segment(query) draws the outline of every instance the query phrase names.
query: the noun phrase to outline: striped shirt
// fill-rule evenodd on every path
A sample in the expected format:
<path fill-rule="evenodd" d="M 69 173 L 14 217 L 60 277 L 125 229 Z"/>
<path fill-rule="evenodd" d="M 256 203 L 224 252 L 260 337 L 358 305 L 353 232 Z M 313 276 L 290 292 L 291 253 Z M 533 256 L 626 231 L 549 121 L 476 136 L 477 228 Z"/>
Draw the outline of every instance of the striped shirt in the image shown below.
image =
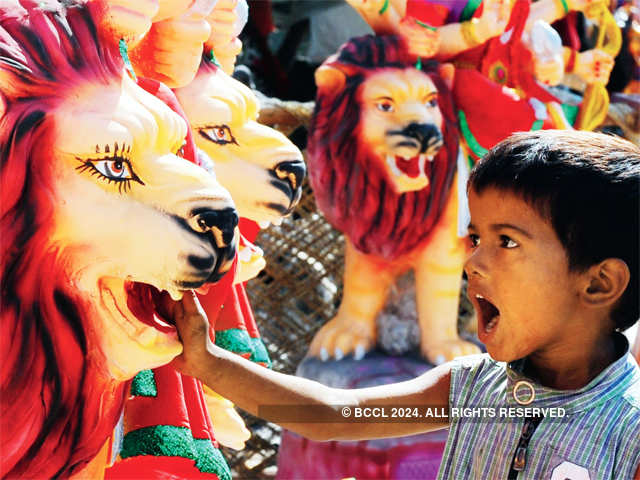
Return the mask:
<path fill-rule="evenodd" d="M 514 386 L 520 403 L 531 400 L 531 390 L 535 392 L 533 399 L 526 407 L 561 408 L 565 416 L 559 419 L 559 410 L 546 410 L 555 417 L 545 416 L 534 431 L 526 449 L 526 463 L 516 478 L 534 480 L 631 479 L 640 464 L 640 369 L 634 358 L 629 354 L 626 339 L 619 339 L 626 344 L 625 353 L 583 388 L 576 390 L 557 390 L 545 387 L 522 375 L 523 360 L 506 364 L 493 361 L 487 354 L 463 357 L 453 362 L 449 400 L 450 414 L 450 431 L 437 479 L 507 479 L 513 458 L 522 434 L 525 419 L 513 415 L 514 410 L 523 408 L 514 398 Z M 467 413 L 454 415 L 453 408 L 468 407 Z M 483 416 L 472 417 L 473 412 L 480 412 L 484 406 Z M 495 416 L 489 417 L 487 411 L 493 412 Z"/>

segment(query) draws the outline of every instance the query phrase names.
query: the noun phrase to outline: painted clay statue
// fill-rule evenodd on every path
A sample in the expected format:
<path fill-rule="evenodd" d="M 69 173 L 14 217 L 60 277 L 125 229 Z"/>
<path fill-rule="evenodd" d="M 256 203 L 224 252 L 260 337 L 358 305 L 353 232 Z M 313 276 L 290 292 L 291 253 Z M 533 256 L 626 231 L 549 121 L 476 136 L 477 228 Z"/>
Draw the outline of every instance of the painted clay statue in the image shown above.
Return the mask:
<path fill-rule="evenodd" d="M 530 76 L 529 84 L 535 79 L 550 85 L 557 85 L 562 78 L 560 73 L 552 70 L 565 70 L 578 76 L 589 85 L 577 121 L 574 114 L 568 120 L 557 100 L 540 92 L 540 101 L 547 104 L 554 128 L 570 128 L 574 120 L 577 128 L 591 130 L 605 119 L 608 105 L 608 97 L 604 89 L 613 65 L 613 60 L 620 47 L 620 32 L 604 3 L 597 0 L 542 0 L 530 4 L 523 19 L 517 18 L 522 13 L 510 14 L 514 2 L 497 0 L 444 2 L 436 0 L 349 0 L 349 2 L 378 33 L 397 33 L 404 38 L 412 54 L 427 58 L 433 56 L 451 61 L 460 69 L 480 68 L 479 63 L 486 64 L 494 59 L 478 59 L 490 43 L 509 42 L 521 53 L 500 61 L 509 63 L 506 69 L 511 71 L 510 75 Z M 562 51 L 562 58 L 551 58 L 536 48 L 541 46 L 539 34 L 533 40 L 535 25 L 551 23 L 567 15 L 571 11 L 582 11 L 600 26 L 596 48 L 581 52 L 565 47 Z M 532 97 L 531 92 L 521 92 L 518 85 L 507 85 L 526 101 Z M 521 32 L 516 39 L 507 26 L 508 21 Z M 496 82 L 499 89 L 506 81 L 506 74 Z M 526 116 L 535 118 L 540 109 L 534 114 L 530 108 Z M 520 118 L 525 108 L 516 108 Z M 519 125 L 514 125 L 514 130 L 527 129 Z M 497 80 L 483 72 L 492 82 Z M 477 104 L 475 98 L 468 103 Z M 503 123 L 510 123 L 506 118 Z"/>
<path fill-rule="evenodd" d="M 183 86 L 187 85 L 194 77 L 200 63 L 204 43 L 209 37 L 212 31 L 207 19 L 217 0 L 159 0 L 160 7 L 158 13 L 154 16 L 151 28 L 141 41 L 130 50 L 129 55 L 136 71 L 139 75 L 160 81 L 172 88 Z"/>
<path fill-rule="evenodd" d="M 215 160 L 215 176 L 230 192 L 241 217 L 260 223 L 280 223 L 283 215 L 290 213 L 301 197 L 302 183 L 306 171 L 301 152 L 283 134 L 256 121 L 259 109 L 258 101 L 251 90 L 214 65 L 209 56 L 205 54 L 196 78 L 187 86 L 175 91 L 193 129 L 197 146 Z M 205 397 L 209 405 L 216 437 L 222 444 L 238 449 L 243 447 L 249 432 L 241 426 L 232 404 L 205 387 Z M 241 249 L 238 275 L 242 282 L 254 278 L 265 265 L 262 255 L 247 255 L 247 261 L 243 261 L 243 254 Z M 221 339 L 223 334 L 216 331 L 216 339 Z M 246 188 L 249 180 L 252 187 Z"/>
<path fill-rule="evenodd" d="M 142 471 L 150 455 L 163 457 L 162 464 L 155 463 L 153 467 L 162 472 L 175 472 L 187 467 L 183 465 L 184 456 L 197 459 L 196 466 L 204 476 L 208 463 L 218 464 L 211 473 L 224 476 L 229 473 L 217 450 L 192 454 L 184 453 L 197 446 L 197 423 L 210 423 L 217 440 L 228 446 L 241 449 L 249 434 L 232 404 L 213 392 L 200 386 L 182 382 L 182 388 L 171 387 L 181 384 L 166 367 L 156 371 L 142 372 L 141 378 L 151 378 L 154 392 L 162 401 L 145 398 L 146 389 L 136 389 L 137 395 L 125 407 L 125 433 L 122 459 L 108 473 L 109 478 L 118 478 Z M 255 161 L 275 161 L 271 175 L 264 176 L 252 169 L 244 173 L 256 174 L 256 188 L 251 191 L 267 210 L 272 209 L 271 215 L 259 214 L 257 220 L 276 221 L 299 199 L 301 178 L 304 174 L 300 152 L 283 136 L 263 141 L 277 133 L 252 121 L 243 130 L 242 115 L 257 116 L 257 107 L 244 112 L 244 107 L 233 102 L 237 97 L 237 88 L 227 88 L 224 92 L 230 96 L 227 102 L 235 107 L 236 115 L 230 119 L 229 111 L 217 108 L 201 111 L 203 106 L 211 107 L 213 100 L 204 97 L 196 99 L 205 101 L 198 114 L 201 120 L 203 112 L 209 116 L 201 127 L 208 125 L 213 128 L 203 128 L 196 138 L 203 140 L 208 134 L 209 143 L 214 142 L 221 155 L 230 150 L 234 152 L 224 166 L 231 163 L 234 177 L 237 192 L 244 201 L 246 181 L 241 185 L 236 181 L 243 168 L 234 162 L 250 153 L 254 156 L 256 144 L 263 148 Z M 194 11 L 202 13 L 216 2 L 201 2 L 184 12 L 188 2 L 166 2 L 162 0 L 150 32 L 130 54 L 133 69 L 140 75 L 146 75 L 179 87 L 192 79 L 190 53 L 202 52 L 201 17 L 195 17 Z M 235 285 L 226 293 L 217 292 L 200 298 L 215 328 L 215 343 L 259 363 L 268 364 L 269 360 L 261 341 L 242 285 Z M 253 277 L 265 266 L 261 252 L 241 239 L 236 282 L 241 282 Z M 219 8 L 206 19 L 212 22 L 212 34 L 208 41 L 220 41 L 220 34 L 232 32 L 224 24 L 232 21 L 236 29 L 241 27 L 236 5 L 232 17 L 222 15 Z M 168 437 L 157 427 L 163 425 L 172 428 L 187 425 L 193 434 L 193 439 L 187 435 L 178 450 L 165 449 Z M 210 421 L 205 411 L 190 410 L 188 396 L 203 397 L 209 407 Z M 181 68 L 176 69 L 164 62 L 178 51 L 189 53 Z M 169 410 L 173 408 L 183 408 L 188 414 L 182 417 L 166 416 L 165 411 Z M 204 167 L 212 162 L 202 150 L 198 156 Z M 174 35 L 190 27 L 192 35 Z M 223 295 L 229 295 L 223 310 L 220 299 Z M 166 396 L 166 388 L 176 392 L 173 398 Z M 151 56 L 140 55 L 145 49 L 152 52 Z M 249 219 L 257 215 L 249 209 Z M 265 194 L 262 184 L 270 186 Z M 156 50 L 153 41 L 160 42 Z M 234 133 L 242 144 L 238 146 Z M 172 9 L 167 9 L 167 4 L 173 4 Z M 140 441 L 141 435 L 146 435 L 144 441 Z M 273 156 L 267 148 L 274 149 Z"/>
<path fill-rule="evenodd" d="M 242 43 L 238 37 L 241 31 L 248 19 L 248 6 L 245 0 L 218 0 L 213 10 L 207 19 L 211 27 L 211 34 L 205 43 L 205 52 L 212 52 L 216 60 L 224 72 L 230 75 L 233 73 L 236 59 L 242 48 Z"/>
<path fill-rule="evenodd" d="M 477 347 L 458 338 L 456 328 L 458 301 L 465 247 L 457 234 L 458 201 L 455 177 L 458 140 L 448 88 L 437 74 L 414 69 L 414 57 L 410 56 L 399 38 L 367 36 L 351 40 L 316 71 L 318 95 L 308 148 L 310 178 L 319 208 L 333 226 L 344 232 L 346 240 L 344 294 L 337 316 L 322 327 L 311 344 L 309 354 L 327 358 L 333 354 L 338 359 L 352 352 L 358 359 L 376 343 L 375 317 L 385 302 L 389 288 L 400 273 L 413 269 L 415 273 L 422 353 L 430 362 L 440 363 L 447 359 L 477 351 Z"/>
<path fill-rule="evenodd" d="M 215 161 L 215 173 L 218 179 L 230 192 L 241 216 L 255 221 L 276 223 L 285 215 L 290 213 L 300 199 L 301 193 L 301 184 L 305 174 L 305 167 L 301 152 L 281 133 L 256 121 L 259 109 L 258 101 L 250 89 L 215 66 L 205 56 L 195 79 L 188 86 L 175 91 L 194 131 L 196 144 Z M 247 189 L 247 179 L 251 179 L 251 187 Z"/>
<path fill-rule="evenodd" d="M 84 5 L 38 7 L 42 2 L 24 2 L 28 10 L 12 1 L 1 4 L 0 87 L 3 108 L 0 128 L 2 199 L 2 324 L 13 334 L 2 336 L 2 432 L 13 432 L 2 436 L 2 476 L 29 478 L 66 477 L 78 473 L 87 475 L 85 467 L 100 452 L 115 426 L 128 390 L 128 380 L 140 370 L 165 364 L 182 351 L 174 328 L 162 320 L 163 305 L 181 297 L 181 291 L 217 279 L 232 266 L 237 215 L 228 193 L 206 171 L 178 156 L 188 128 L 184 121 L 162 102 L 139 87 L 125 74 L 120 56 L 96 40 L 96 26 Z"/>

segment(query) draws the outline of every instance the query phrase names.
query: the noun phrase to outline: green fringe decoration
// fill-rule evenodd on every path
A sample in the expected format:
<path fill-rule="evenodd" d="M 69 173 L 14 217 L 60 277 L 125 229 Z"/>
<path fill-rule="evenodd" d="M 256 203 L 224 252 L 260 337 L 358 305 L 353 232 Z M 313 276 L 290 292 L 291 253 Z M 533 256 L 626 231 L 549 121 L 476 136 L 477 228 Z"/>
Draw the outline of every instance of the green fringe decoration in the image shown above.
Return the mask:
<path fill-rule="evenodd" d="M 120 455 L 123 459 L 135 456 L 143 455 L 166 456 L 178 456 L 196 460 L 196 452 L 191 431 L 186 427 L 162 425 L 157 426 L 147 427 L 132 431 L 126 434 L 123 440 L 123 445 Z"/>
<path fill-rule="evenodd" d="M 418 57 L 415 66 L 416 69 L 421 71 L 422 69 L 422 62 L 421 57 Z"/>
<path fill-rule="evenodd" d="M 231 480 L 231 474 L 229 468 L 220 451 L 216 449 L 210 440 L 204 439 L 194 439 L 191 432 L 188 428 L 168 425 L 156 425 L 158 426 L 147 427 L 132 431 L 125 435 L 120 456 L 124 459 L 136 456 L 149 455 L 156 456 L 181 457 L 196 460 L 196 466 L 202 473 L 214 473 L 222 480 Z"/>
<path fill-rule="evenodd" d="M 251 342 L 253 347 L 253 353 L 250 360 L 256 363 L 260 363 L 264 364 L 268 368 L 272 368 L 272 363 L 267 350 L 261 338 L 251 338 Z"/>
<path fill-rule="evenodd" d="M 134 377 L 131 387 L 131 395 L 146 397 L 157 397 L 157 388 L 153 371 L 151 370 L 143 370 Z"/>
<path fill-rule="evenodd" d="M 230 480 L 232 479 L 230 470 L 227 463 L 219 449 L 215 448 L 211 441 L 204 439 L 194 439 L 195 447 L 198 453 L 198 457 L 196 462 L 196 466 L 201 472 L 214 473 L 218 476 L 220 480 Z"/>
<path fill-rule="evenodd" d="M 253 350 L 250 338 L 247 331 L 242 329 L 227 329 L 229 330 L 215 331 L 215 344 L 220 347 L 232 352 L 241 354 L 248 353 L 253 353 Z"/>
<path fill-rule="evenodd" d="M 385 1 L 379 12 L 380 15 L 384 14 L 388 8 L 389 6 L 390 0 L 385 0 Z"/>

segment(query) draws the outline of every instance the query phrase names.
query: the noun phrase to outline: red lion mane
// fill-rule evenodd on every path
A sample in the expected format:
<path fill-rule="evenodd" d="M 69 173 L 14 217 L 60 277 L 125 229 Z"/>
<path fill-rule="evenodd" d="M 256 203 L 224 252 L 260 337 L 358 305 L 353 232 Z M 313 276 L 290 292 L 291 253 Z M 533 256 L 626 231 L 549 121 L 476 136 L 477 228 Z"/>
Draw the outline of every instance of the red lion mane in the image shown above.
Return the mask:
<path fill-rule="evenodd" d="M 423 65 L 423 71 L 428 74 L 438 90 L 439 106 L 443 116 L 443 134 L 444 146 L 432 162 L 427 162 L 426 171 L 430 184 L 422 190 L 400 194 L 395 193 L 378 161 L 370 157 L 369 149 L 361 144 L 360 121 L 361 106 L 358 101 L 358 90 L 370 74 L 379 69 L 386 68 L 407 69 L 416 63 L 397 36 L 366 36 L 353 39 L 342 46 L 338 53 L 325 63 L 348 72 L 344 89 L 319 89 L 310 130 L 308 149 L 309 157 L 309 177 L 319 208 L 331 224 L 346 235 L 361 252 L 392 260 L 417 248 L 428 236 L 437 222 L 448 198 L 455 171 L 458 148 L 458 134 L 451 95 L 443 80 L 436 74 L 434 64 Z"/>
<path fill-rule="evenodd" d="M 121 59 L 101 47 L 94 23 L 85 7 L 65 2 L 66 6 L 34 7 L 38 2 L 23 1 L 23 7 L 5 2 L 0 11 L 0 176 L 1 216 L 0 220 L 1 350 L 0 399 L 2 410 L 0 448 L 0 476 L 14 478 L 49 478 L 66 477 L 79 471 L 96 455 L 111 433 L 120 415 L 128 384 L 106 379 L 104 363 L 93 335 L 89 333 L 89 305 L 71 286 L 64 274 L 64 261 L 58 251 L 48 245 L 55 209 L 54 182 L 55 176 L 50 159 L 54 148 L 54 121 L 49 112 L 69 94 L 69 88 L 86 82 L 107 83 L 122 77 Z"/>

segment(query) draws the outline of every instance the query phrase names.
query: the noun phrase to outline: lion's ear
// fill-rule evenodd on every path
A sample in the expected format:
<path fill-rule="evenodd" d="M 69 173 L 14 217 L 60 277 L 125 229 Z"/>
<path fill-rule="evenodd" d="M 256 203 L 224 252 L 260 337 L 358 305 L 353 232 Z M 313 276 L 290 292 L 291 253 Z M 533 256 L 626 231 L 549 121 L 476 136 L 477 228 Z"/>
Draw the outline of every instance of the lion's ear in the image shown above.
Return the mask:
<path fill-rule="evenodd" d="M 451 63 L 442 63 L 437 67 L 438 74 L 443 80 L 449 89 L 452 90 L 453 88 L 455 73 L 455 66 Z"/>
<path fill-rule="evenodd" d="M 327 65 L 321 65 L 315 72 L 315 79 L 318 89 L 341 90 L 344 86 L 346 82 L 346 74 L 341 70 L 335 67 Z"/>

